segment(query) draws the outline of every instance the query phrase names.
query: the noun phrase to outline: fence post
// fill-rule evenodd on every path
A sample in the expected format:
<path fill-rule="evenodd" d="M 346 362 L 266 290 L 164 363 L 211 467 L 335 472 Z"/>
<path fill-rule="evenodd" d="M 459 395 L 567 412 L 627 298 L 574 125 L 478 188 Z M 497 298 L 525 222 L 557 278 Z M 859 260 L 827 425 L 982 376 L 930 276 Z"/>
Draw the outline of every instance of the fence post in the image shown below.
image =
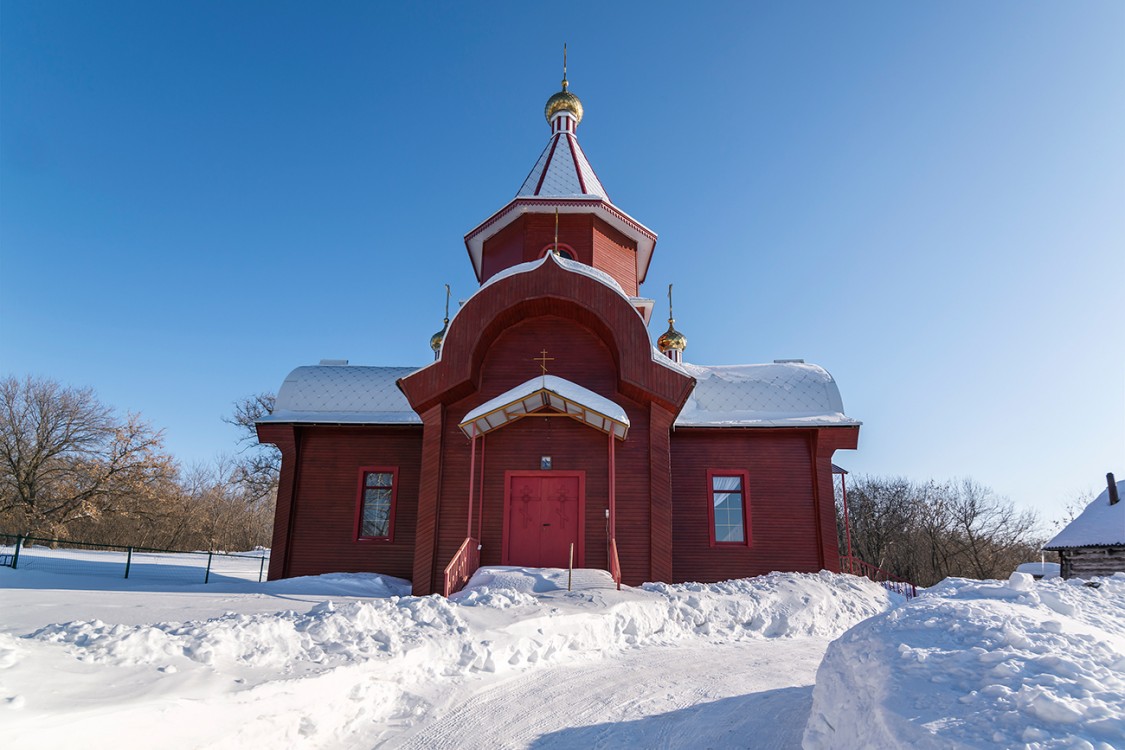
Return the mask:
<path fill-rule="evenodd" d="M 574 557 L 574 543 L 571 541 L 569 550 L 568 571 L 568 585 L 567 589 L 569 593 L 572 589 L 573 561 Z"/>
<path fill-rule="evenodd" d="M 133 547 L 131 545 L 127 550 L 127 561 L 125 569 L 124 578 L 128 580 L 131 566 L 131 559 L 133 551 Z"/>
<path fill-rule="evenodd" d="M 23 535 L 17 535 L 15 548 L 11 565 L 12 569 L 17 569 L 20 551 L 23 543 L 24 537 Z"/>
<path fill-rule="evenodd" d="M 261 584 L 264 571 L 264 566 L 265 558 L 264 553 L 261 558 L 258 582 Z"/>
<path fill-rule="evenodd" d="M 208 551 L 208 558 L 207 567 L 205 575 L 205 584 L 209 582 L 209 575 L 212 561 L 213 551 Z"/>

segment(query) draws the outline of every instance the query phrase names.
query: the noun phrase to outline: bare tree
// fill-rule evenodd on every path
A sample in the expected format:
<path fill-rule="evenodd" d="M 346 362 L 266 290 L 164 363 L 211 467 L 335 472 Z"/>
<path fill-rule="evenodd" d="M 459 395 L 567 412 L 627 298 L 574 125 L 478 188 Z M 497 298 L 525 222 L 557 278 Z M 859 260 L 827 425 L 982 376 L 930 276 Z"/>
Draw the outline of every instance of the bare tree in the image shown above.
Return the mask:
<path fill-rule="evenodd" d="M 970 480 L 943 483 L 929 482 L 921 484 L 901 478 L 853 476 L 848 492 L 852 547 L 855 556 L 919 585 L 931 585 L 948 576 L 984 578 L 1005 577 L 1020 563 L 1035 558 L 1043 541 L 1037 534 L 1037 518 L 1032 511 L 1018 511 L 1010 500 L 998 496 L 988 488 Z"/>
<path fill-rule="evenodd" d="M 61 533 L 71 523 L 98 518 L 149 496 L 168 483 L 177 470 L 174 460 L 163 452 L 163 433 L 154 430 L 135 413 L 121 419 L 97 400 L 92 390 L 65 387 L 52 380 L 28 377 L 22 380 L 10 376 L 0 380 L 0 517 L 33 531 Z"/>
<path fill-rule="evenodd" d="M 222 419 L 240 430 L 239 442 L 240 448 L 234 460 L 232 479 L 243 487 L 247 494 L 262 503 L 271 505 L 275 502 L 281 463 L 281 452 L 274 446 L 258 442 L 255 424 L 257 420 L 272 413 L 277 399 L 273 393 L 264 392 L 244 397 L 234 403 L 234 413 Z"/>
<path fill-rule="evenodd" d="M 953 544 L 960 544 L 959 552 L 972 576 L 977 578 L 1006 577 L 1019 563 L 1028 560 L 1028 549 L 1037 520 L 1032 511 L 1018 512 L 1010 501 L 1000 499 L 989 489 L 971 480 L 964 479 L 956 484 L 949 505 Z"/>

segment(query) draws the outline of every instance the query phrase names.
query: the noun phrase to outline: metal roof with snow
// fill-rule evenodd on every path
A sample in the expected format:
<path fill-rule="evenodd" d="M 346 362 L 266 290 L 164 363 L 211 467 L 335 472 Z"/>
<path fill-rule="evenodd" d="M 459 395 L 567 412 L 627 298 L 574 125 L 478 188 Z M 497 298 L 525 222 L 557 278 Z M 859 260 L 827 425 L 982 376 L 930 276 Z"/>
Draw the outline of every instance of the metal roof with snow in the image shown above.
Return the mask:
<path fill-rule="evenodd" d="M 561 131 L 553 134 L 547 145 L 517 193 L 517 197 L 562 197 L 595 198 L 610 201 L 608 194 L 598 178 L 573 133 Z"/>
<path fill-rule="evenodd" d="M 675 421 L 675 427 L 774 427 L 857 426 L 862 423 L 845 415 L 838 387 L 830 374 L 819 366 L 802 362 L 776 362 L 771 364 L 704 366 L 684 363 L 679 366 L 696 379 L 696 385 L 684 408 Z"/>
<path fill-rule="evenodd" d="M 802 363 L 780 363 L 757 365 L 702 366 L 684 363 L 676 364 L 653 349 L 653 360 L 696 378 L 696 386 L 675 422 L 675 427 L 802 427 L 857 426 L 862 423 L 845 415 L 837 386 L 829 373 L 819 366 Z M 274 412 L 258 422 L 342 424 L 421 424 L 421 418 L 413 411 L 395 381 L 418 370 L 410 367 L 331 366 L 299 366 L 287 376 L 278 394 Z M 548 374 L 551 394 L 535 396 L 545 381 L 539 376 L 466 415 L 466 424 L 481 415 L 476 412 L 488 405 L 487 412 L 525 398 L 540 398 L 540 402 L 523 407 L 529 411 L 549 405 L 574 415 L 583 409 L 618 424 L 616 434 L 623 438 L 630 424 L 621 406 L 578 385 Z M 481 423 L 478 428 L 482 433 L 494 427 Z M 608 432 L 603 423 L 589 423 Z M 1125 527 L 1118 535 L 1125 544 Z"/>
<path fill-rule="evenodd" d="M 652 347 L 652 361 L 694 378 L 697 383 L 675 422 L 675 427 L 855 427 L 862 423 L 845 415 L 838 387 L 830 374 L 819 366 L 798 361 L 782 361 L 766 364 L 707 366 L 674 362 Z M 289 374 L 279 391 L 274 413 L 259 422 L 377 424 L 421 424 L 421 419 L 412 409 L 395 381 L 420 369 L 409 367 L 371 367 L 333 365 L 298 367 Z M 492 277 L 476 294 L 508 277 L 533 271 L 545 263 L 555 263 L 568 272 L 584 275 L 616 291 L 626 302 L 630 300 L 612 276 L 584 264 L 549 254 L 543 258 L 510 267 Z M 571 400 L 620 423 L 619 437 L 627 433 L 628 421 L 621 407 L 576 384 L 561 386 L 567 394 L 583 393 Z M 550 382 L 569 383 L 558 377 Z M 529 396 L 537 389 L 532 388 L 522 395 Z M 538 377 L 524 386 L 542 381 Z M 477 429 L 485 431 L 483 422 Z"/>
<path fill-rule="evenodd" d="M 339 365 L 297 367 L 287 376 L 278 393 L 273 413 L 257 421 L 264 422 L 348 424 L 421 424 L 421 419 L 411 408 L 405 396 L 397 386 L 397 380 L 417 370 L 413 367 L 375 367 Z"/>

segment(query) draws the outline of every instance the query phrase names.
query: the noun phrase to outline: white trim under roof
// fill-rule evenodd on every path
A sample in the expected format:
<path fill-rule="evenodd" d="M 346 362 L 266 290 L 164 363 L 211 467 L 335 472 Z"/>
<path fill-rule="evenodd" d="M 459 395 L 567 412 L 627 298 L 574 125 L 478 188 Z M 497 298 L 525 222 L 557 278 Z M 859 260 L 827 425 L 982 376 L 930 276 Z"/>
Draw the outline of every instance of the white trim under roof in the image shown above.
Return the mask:
<path fill-rule="evenodd" d="M 468 233 L 464 240 L 479 281 L 482 276 L 482 261 L 483 245 L 486 241 L 523 214 L 554 214 L 557 209 L 560 214 L 577 214 L 592 213 L 637 243 L 637 284 L 644 282 L 657 238 L 656 234 L 608 201 L 595 194 L 570 198 L 550 197 L 517 197 Z"/>
<path fill-rule="evenodd" d="M 655 300 L 649 298 L 635 297 L 630 297 L 630 301 L 641 316 L 646 326 L 650 323 L 651 318 L 655 303 Z"/>
<path fill-rule="evenodd" d="M 569 417 L 622 440 L 626 437 L 630 423 L 624 409 L 616 403 L 566 379 L 551 375 L 543 375 L 534 378 L 488 401 L 469 412 L 459 425 L 464 434 L 471 439 L 528 416 L 544 413 L 542 409 L 551 409 L 555 413 Z"/>

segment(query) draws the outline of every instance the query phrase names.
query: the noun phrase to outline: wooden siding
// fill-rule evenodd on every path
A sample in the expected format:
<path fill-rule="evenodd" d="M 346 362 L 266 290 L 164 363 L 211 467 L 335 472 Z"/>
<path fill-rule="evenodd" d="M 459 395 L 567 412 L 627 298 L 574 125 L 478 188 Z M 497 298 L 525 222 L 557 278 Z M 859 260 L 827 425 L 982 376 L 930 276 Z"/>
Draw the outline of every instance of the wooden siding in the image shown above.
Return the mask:
<path fill-rule="evenodd" d="M 592 266 L 609 274 L 618 281 L 628 296 L 637 296 L 639 292 L 637 276 L 637 255 L 636 244 L 604 221 L 594 217 L 593 224 L 593 256 L 591 262 Z"/>
<path fill-rule="evenodd" d="M 287 529 L 288 538 L 278 556 L 284 577 L 322 574 L 329 572 L 376 572 L 409 579 L 412 571 L 422 432 L 416 427 L 334 426 L 304 426 L 299 428 L 299 468 L 294 481 L 297 501 L 278 514 L 275 529 L 275 543 L 283 526 Z M 356 541 L 355 517 L 359 466 L 375 464 L 399 467 L 394 542 Z M 283 456 L 283 478 L 287 478 L 285 465 L 289 463 Z M 271 558 L 271 578 L 275 577 L 274 563 Z"/>
<path fill-rule="evenodd" d="M 402 379 L 400 384 L 413 408 L 420 413 L 438 403 L 450 403 L 477 393 L 481 363 L 497 338 L 511 327 L 532 317 L 556 316 L 589 330 L 607 346 L 616 364 L 618 391 L 639 403 L 655 400 L 671 412 L 678 413 L 690 392 L 693 381 L 690 377 L 652 361 L 648 330 L 632 305 L 616 291 L 589 277 L 569 272 L 552 263 L 547 263 L 531 272 L 508 277 L 491 285 L 472 297 L 452 321 L 438 362 Z"/>
<path fill-rule="evenodd" d="M 607 223 L 590 214 L 564 214 L 558 216 L 558 242 L 569 246 L 574 252 L 574 259 L 610 274 L 631 297 L 638 294 L 637 272 L 637 256 L 635 243 Z M 486 281 L 497 273 L 516 264 L 535 260 L 543 256 L 543 249 L 555 243 L 555 215 L 530 213 L 522 215 L 484 243 L 481 263 L 482 281 Z"/>
<path fill-rule="evenodd" d="M 1086 578 L 1094 576 L 1110 576 L 1117 572 L 1125 572 L 1125 546 L 1103 546 L 1066 549 L 1059 550 L 1061 566 L 1061 575 L 1065 580 L 1073 577 Z"/>
<path fill-rule="evenodd" d="M 673 530 L 674 519 L 672 501 L 670 439 L 674 415 L 653 402 L 650 406 L 649 441 L 649 464 L 648 471 L 651 514 L 650 521 L 650 568 L 648 580 L 670 582 L 674 581 L 673 551 L 674 547 Z M 631 580 L 624 580 L 631 585 L 637 585 Z M 619 537 L 618 544 L 620 550 L 622 541 Z"/>
<path fill-rule="evenodd" d="M 811 442 L 817 430 L 777 429 L 679 429 L 672 434 L 673 580 L 709 582 L 764 574 L 775 570 L 811 572 L 822 568 L 826 552 L 818 539 Z M 707 503 L 711 501 L 707 478 L 708 468 L 745 469 L 749 476 L 748 498 L 752 543 L 747 547 L 711 546 Z M 827 479 L 827 502 L 822 496 L 820 505 L 831 504 L 830 450 L 816 458 Z"/>
<path fill-rule="evenodd" d="M 466 536 L 472 445 L 457 426 L 467 411 L 542 372 L 533 358 L 544 348 L 554 360 L 547 363 L 550 373 L 577 382 L 624 407 L 631 421 L 630 438 L 616 445 L 618 529 L 629 528 L 626 539 L 619 532 L 619 550 L 627 582 L 639 583 L 649 579 L 649 564 L 648 419 L 647 409 L 617 391 L 617 373 L 614 357 L 602 339 L 592 331 L 560 317 L 549 315 L 528 319 L 507 328 L 486 353 L 480 371 L 480 392 L 449 405 L 443 435 L 445 446 L 440 504 L 441 515 L 431 576 L 446 565 Z M 608 439 L 604 433 L 570 419 L 555 417 L 527 417 L 478 438 L 476 476 L 477 488 L 483 471 L 483 495 L 474 490 L 474 504 L 484 501 L 481 560 L 482 565 L 501 565 L 505 471 L 538 471 L 541 457 L 551 455 L 553 471 L 585 471 L 585 562 L 588 567 L 608 568 L 606 511 L 608 507 Z M 473 519 L 475 533 L 479 506 L 475 506 Z"/>
<path fill-rule="evenodd" d="M 445 409 L 440 403 L 422 413 L 423 427 L 421 458 L 421 475 L 418 497 L 417 528 L 411 579 L 414 595 L 426 595 L 435 591 L 442 578 L 435 569 L 435 541 L 437 534 L 437 524 L 440 513 L 440 497 L 443 462 L 443 451 L 445 420 Z"/>
<path fill-rule="evenodd" d="M 291 510 L 295 495 L 295 479 L 299 463 L 299 455 L 297 448 L 296 428 L 292 425 L 278 424 L 257 425 L 258 440 L 262 443 L 272 444 L 280 449 L 282 456 L 274 521 L 268 579 L 273 580 L 287 577 L 286 563 L 289 546 L 289 538 L 291 526 Z"/>

